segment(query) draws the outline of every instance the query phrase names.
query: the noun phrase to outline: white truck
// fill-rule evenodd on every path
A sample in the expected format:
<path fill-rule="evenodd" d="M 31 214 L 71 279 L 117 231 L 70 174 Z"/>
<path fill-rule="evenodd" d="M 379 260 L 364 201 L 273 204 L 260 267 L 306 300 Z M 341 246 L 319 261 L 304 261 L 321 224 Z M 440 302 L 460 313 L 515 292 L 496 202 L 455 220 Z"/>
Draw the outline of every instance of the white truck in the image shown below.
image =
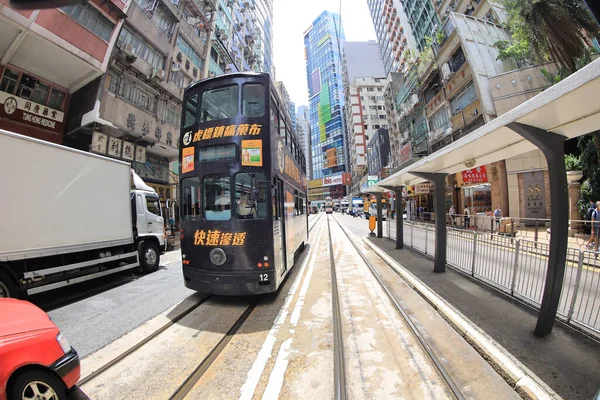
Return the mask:
<path fill-rule="evenodd" d="M 0 209 L 4 210 L 0 232 L 0 297 L 23 297 L 59 288 L 133 268 L 140 272 L 152 272 L 158 268 L 161 254 L 165 248 L 164 224 L 158 194 L 138 177 L 127 163 L 12 133 L 0 129 Z"/>

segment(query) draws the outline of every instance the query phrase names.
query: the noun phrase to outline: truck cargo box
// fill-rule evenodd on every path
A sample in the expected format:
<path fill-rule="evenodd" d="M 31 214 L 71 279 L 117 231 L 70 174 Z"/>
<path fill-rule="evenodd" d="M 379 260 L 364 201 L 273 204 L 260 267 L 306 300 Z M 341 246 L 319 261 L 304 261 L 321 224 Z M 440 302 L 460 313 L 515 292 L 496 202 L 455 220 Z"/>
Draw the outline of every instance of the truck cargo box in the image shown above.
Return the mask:
<path fill-rule="evenodd" d="M 30 258 L 129 243 L 133 241 L 130 199 L 131 173 L 129 164 L 104 157 L 0 130 L 0 185 L 2 192 L 0 199 L 0 208 L 3 212 L 2 225 L 0 232 L 0 261 Z"/>

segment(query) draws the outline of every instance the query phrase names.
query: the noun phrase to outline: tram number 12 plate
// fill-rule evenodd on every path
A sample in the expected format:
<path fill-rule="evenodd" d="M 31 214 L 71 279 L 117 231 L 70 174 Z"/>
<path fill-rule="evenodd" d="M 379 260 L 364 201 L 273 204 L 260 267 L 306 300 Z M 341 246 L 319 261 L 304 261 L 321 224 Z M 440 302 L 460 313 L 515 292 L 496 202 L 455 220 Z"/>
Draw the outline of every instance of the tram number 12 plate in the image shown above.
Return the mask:
<path fill-rule="evenodd" d="M 269 274 L 260 274 L 259 277 L 260 282 L 264 282 L 269 280 L 268 275 Z"/>

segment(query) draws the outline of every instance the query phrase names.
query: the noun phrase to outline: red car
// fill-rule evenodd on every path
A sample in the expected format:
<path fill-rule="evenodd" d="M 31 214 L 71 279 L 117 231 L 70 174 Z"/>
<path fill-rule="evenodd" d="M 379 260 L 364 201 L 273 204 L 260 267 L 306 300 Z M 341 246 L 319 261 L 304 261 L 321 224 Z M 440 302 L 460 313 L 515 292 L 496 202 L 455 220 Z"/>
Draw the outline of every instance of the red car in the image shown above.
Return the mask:
<path fill-rule="evenodd" d="M 80 378 L 80 363 L 78 354 L 69 344 L 46 313 L 31 303 L 14 299 L 0 298 L 0 400 L 63 400 L 67 398 L 66 394 Z"/>

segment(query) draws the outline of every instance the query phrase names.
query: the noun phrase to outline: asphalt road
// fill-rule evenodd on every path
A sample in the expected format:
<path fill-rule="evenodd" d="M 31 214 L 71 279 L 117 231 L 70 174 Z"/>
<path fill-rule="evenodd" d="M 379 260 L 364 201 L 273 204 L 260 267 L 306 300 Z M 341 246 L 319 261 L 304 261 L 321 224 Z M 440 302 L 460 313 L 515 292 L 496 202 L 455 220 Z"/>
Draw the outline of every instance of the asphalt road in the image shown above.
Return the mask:
<path fill-rule="evenodd" d="M 82 358 L 100 349 L 194 293 L 184 286 L 181 268 L 180 251 L 176 250 L 161 256 L 161 266 L 156 272 L 142 276 L 126 274 L 108 281 L 95 282 L 97 293 L 88 296 L 89 287 L 74 287 L 70 290 L 51 295 L 54 301 L 49 301 L 48 296 L 30 299 L 48 312 L 53 320 Z M 76 301 L 71 301 L 72 295 L 83 290 L 83 294 L 76 295 Z M 61 303 L 70 302 L 70 304 L 55 306 Z M 102 290 L 107 286 L 109 290 Z"/>

